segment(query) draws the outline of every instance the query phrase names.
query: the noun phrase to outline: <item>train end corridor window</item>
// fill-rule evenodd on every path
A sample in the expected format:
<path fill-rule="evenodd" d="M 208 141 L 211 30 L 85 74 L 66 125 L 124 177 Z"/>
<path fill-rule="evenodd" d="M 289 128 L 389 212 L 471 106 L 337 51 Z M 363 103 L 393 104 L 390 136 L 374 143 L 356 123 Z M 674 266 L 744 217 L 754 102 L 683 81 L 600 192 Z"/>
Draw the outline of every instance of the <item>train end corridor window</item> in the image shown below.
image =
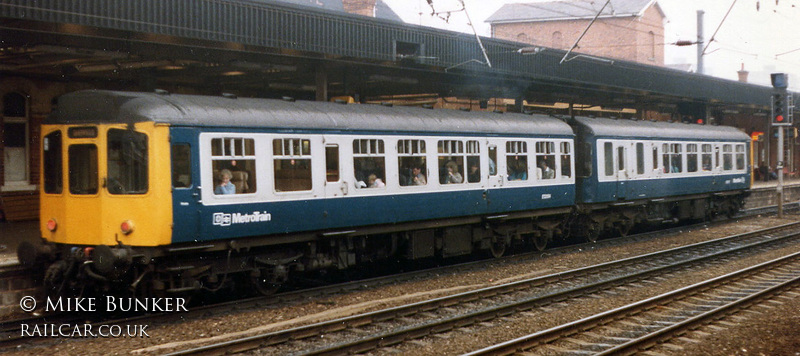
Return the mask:
<path fill-rule="evenodd" d="M 355 181 L 355 185 L 357 189 L 366 188 L 384 188 L 387 182 L 385 172 L 385 145 L 383 140 L 377 139 L 355 139 L 353 142 L 353 157 Z"/>
<path fill-rule="evenodd" d="M 172 177 L 173 187 L 178 188 L 187 188 L 192 185 L 191 168 L 191 147 L 187 144 L 173 144 L 171 148 Z"/>
<path fill-rule="evenodd" d="M 230 137 L 224 138 L 215 138 L 211 140 L 211 154 L 213 174 L 213 190 L 215 195 L 241 194 L 253 193 L 257 191 L 256 173 L 255 143 L 253 138 Z"/>
<path fill-rule="evenodd" d="M 70 193 L 77 195 L 92 195 L 98 193 L 98 174 L 97 147 L 93 144 L 75 144 L 69 146 L 68 153 L 69 185 Z"/>
<path fill-rule="evenodd" d="M 62 136 L 61 131 L 55 131 L 45 136 L 43 140 L 43 145 L 44 189 L 45 193 L 54 194 L 58 194 L 62 193 L 63 185 L 63 168 L 62 155 L 63 151 L 62 144 Z"/>

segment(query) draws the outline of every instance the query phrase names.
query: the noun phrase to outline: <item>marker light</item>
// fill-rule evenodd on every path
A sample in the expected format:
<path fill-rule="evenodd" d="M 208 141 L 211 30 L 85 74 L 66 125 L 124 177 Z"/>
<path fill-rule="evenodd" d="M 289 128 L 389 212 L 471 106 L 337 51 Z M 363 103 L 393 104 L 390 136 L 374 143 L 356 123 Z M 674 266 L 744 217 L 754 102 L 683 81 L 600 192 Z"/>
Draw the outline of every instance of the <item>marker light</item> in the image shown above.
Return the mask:
<path fill-rule="evenodd" d="M 126 220 L 122 222 L 120 226 L 122 233 L 126 235 L 129 234 L 134 231 L 135 226 L 133 222 L 130 220 Z"/>
<path fill-rule="evenodd" d="M 57 228 L 58 225 L 55 219 L 53 218 L 52 218 L 48 220 L 46 224 L 46 227 L 49 231 L 54 232 Z"/>

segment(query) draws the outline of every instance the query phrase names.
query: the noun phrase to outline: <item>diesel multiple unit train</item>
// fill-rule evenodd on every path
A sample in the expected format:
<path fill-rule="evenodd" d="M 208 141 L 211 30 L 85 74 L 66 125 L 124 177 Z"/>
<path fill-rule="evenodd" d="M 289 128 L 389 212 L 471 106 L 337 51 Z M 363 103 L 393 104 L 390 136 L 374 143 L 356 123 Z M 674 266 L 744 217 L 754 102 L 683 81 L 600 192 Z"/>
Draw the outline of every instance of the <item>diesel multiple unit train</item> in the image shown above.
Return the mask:
<path fill-rule="evenodd" d="M 625 234 L 637 224 L 702 219 L 738 211 L 751 185 L 748 135 L 734 128 L 676 123 L 500 113 L 266 99 L 101 91 L 81 91 L 62 96 L 53 114 L 42 124 L 40 217 L 43 245 L 23 244 L 18 251 L 21 263 L 44 267 L 45 282 L 59 293 L 88 287 L 113 288 L 165 294 L 218 289 L 234 278 L 251 283 L 260 293 L 271 293 L 297 271 L 349 268 L 366 262 L 450 257 L 485 251 L 500 257 L 509 246 L 524 245 L 542 249 L 554 238 L 577 237 L 594 241 L 603 233 Z"/>

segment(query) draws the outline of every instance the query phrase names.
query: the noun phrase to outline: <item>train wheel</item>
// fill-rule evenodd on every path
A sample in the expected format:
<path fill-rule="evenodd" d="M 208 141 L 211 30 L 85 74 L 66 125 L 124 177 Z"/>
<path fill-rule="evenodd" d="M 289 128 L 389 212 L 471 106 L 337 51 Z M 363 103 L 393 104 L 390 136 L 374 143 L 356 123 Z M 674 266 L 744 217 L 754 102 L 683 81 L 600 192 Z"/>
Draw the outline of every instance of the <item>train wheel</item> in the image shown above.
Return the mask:
<path fill-rule="evenodd" d="M 251 283 L 254 288 L 259 294 L 267 296 L 274 294 L 282 286 L 282 282 L 286 281 L 288 277 L 286 268 L 283 266 L 270 266 L 270 267 L 253 270 L 250 276 Z"/>
<path fill-rule="evenodd" d="M 507 244 L 503 241 L 495 241 L 497 242 L 492 242 L 490 246 L 490 250 L 491 256 L 495 258 L 499 258 L 503 256 L 504 255 L 507 248 Z"/>
<path fill-rule="evenodd" d="M 546 248 L 549 241 L 549 238 L 546 236 L 536 236 L 538 237 L 534 237 L 533 241 L 534 247 L 535 247 L 537 251 L 542 251 Z"/>
<path fill-rule="evenodd" d="M 628 220 L 624 220 L 619 222 L 616 226 L 616 228 L 620 235 L 624 237 L 628 235 L 633 227 L 634 225 L 633 221 Z"/>
<path fill-rule="evenodd" d="M 587 242 L 593 243 L 597 242 L 598 239 L 600 234 L 600 229 L 598 228 L 590 228 L 586 231 L 585 235 Z"/>

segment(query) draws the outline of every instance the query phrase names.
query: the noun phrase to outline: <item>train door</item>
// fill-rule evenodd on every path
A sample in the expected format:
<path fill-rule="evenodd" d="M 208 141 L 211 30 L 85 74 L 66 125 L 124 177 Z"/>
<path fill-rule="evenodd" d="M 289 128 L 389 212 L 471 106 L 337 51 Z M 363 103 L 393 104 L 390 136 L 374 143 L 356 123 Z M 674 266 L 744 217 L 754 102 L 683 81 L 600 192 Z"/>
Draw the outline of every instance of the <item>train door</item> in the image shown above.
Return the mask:
<path fill-rule="evenodd" d="M 498 159 L 498 147 L 503 147 L 497 143 L 499 142 L 489 142 L 487 146 L 487 166 L 485 172 L 488 172 L 487 179 L 487 188 L 495 188 L 499 187 L 503 185 L 503 176 L 498 172 L 503 172 L 499 168 L 498 164 L 502 163 Z"/>
<path fill-rule="evenodd" d="M 631 175 L 628 171 L 628 147 L 626 147 L 626 143 L 615 142 L 614 147 L 615 173 L 617 192 L 617 199 L 623 199 L 627 198 L 628 181 Z"/>
<path fill-rule="evenodd" d="M 343 148 L 347 147 L 344 139 L 333 136 L 327 136 L 323 138 L 324 145 L 325 167 L 325 177 L 324 188 L 326 197 L 331 197 L 348 195 L 349 189 L 353 187 L 349 185 L 353 182 L 346 182 L 343 177 L 342 157 L 345 157 L 342 153 Z"/>
<path fill-rule="evenodd" d="M 191 241 L 196 239 L 199 232 L 201 208 L 201 183 L 199 179 L 198 135 L 197 130 L 185 129 L 174 129 L 171 134 L 171 176 L 173 191 L 173 214 L 174 220 L 173 241 Z M 207 182 L 208 185 L 214 182 Z"/>

